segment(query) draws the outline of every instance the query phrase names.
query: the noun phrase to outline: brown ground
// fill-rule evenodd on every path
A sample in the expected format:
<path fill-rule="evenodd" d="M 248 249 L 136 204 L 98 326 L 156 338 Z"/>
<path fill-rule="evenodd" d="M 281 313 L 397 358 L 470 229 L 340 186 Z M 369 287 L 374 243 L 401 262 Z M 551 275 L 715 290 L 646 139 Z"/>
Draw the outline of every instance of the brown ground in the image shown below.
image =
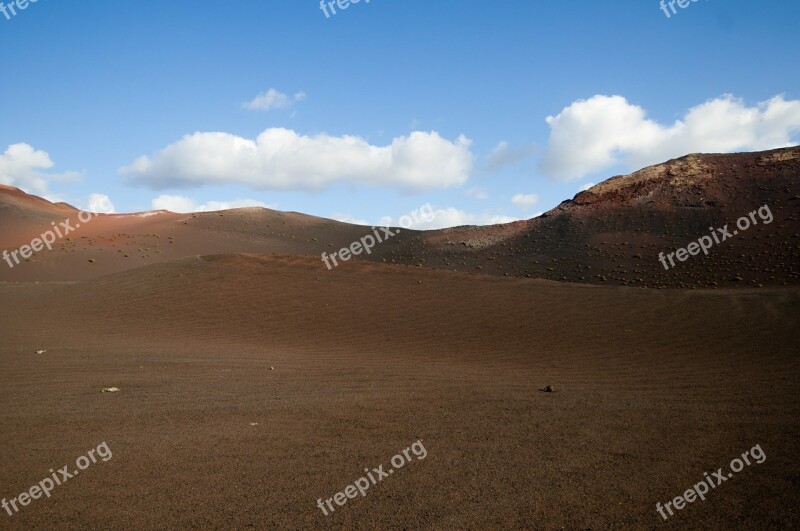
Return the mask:
<path fill-rule="evenodd" d="M 605 182 L 537 219 L 503 226 L 403 233 L 376 248 L 375 254 L 328 271 L 319 258 L 367 234 L 370 229 L 297 214 L 250 208 L 208 214 L 103 215 L 14 269 L 0 263 L 0 498 L 9 500 L 88 451 L 105 441 L 114 453 L 11 517 L 0 507 L 0 529 L 357 528 L 417 529 L 582 528 L 766 529 L 800 526 L 799 400 L 800 242 L 800 148 L 755 154 L 691 156 Z M 77 211 L 0 185 L 0 249 L 13 250 Z M 658 252 L 673 250 L 767 203 L 776 218 L 668 272 L 659 269 Z M 750 466 L 665 522 L 655 510 L 757 444 L 766 452 L 766 462 Z M 428 453 L 325 517 L 315 503 L 338 492 L 420 439 Z M 120 387 L 120 393 L 100 393 L 103 387 Z"/>
<path fill-rule="evenodd" d="M 798 509 L 798 316 L 800 289 L 692 291 L 583 286 L 354 262 L 329 273 L 315 259 L 240 255 L 187 259 L 81 283 L 0 285 L 0 404 L 0 484 L 9 499 L 105 440 L 115 457 L 95 465 L 12 517 L 0 513 L 3 528 L 345 528 L 744 528 L 791 527 L 800 524 Z M 668 501 L 758 443 L 768 457 L 764 464 L 754 465 L 662 524 L 654 503 Z M 420 438 L 429 455 L 408 465 L 326 518 L 316 506 L 316 499 L 330 497 Z M 121 387 L 120 393 L 101 394 L 101 387 Z M 556 393 L 536 391 L 551 383 Z"/>

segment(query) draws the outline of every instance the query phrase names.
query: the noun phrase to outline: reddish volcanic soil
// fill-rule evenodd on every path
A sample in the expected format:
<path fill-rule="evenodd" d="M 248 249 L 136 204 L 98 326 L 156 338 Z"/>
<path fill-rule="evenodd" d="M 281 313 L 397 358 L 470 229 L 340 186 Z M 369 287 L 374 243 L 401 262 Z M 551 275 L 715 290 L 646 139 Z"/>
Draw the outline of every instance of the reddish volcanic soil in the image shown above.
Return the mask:
<path fill-rule="evenodd" d="M 10 516 L 0 507 L 1 529 L 346 529 L 608 529 L 739 529 L 793 528 L 800 525 L 800 357 L 800 292 L 797 253 L 797 149 L 763 154 L 691 157 L 606 182 L 538 219 L 505 226 L 402 233 L 368 257 L 328 271 L 319 258 L 365 235 L 369 229 L 296 214 L 254 209 L 187 215 L 168 213 L 100 216 L 46 251 L 11 269 L 0 264 L 0 498 L 10 500 L 104 442 L 114 453 Z M 14 249 L 76 211 L 4 187 L 0 191 L 0 248 Z M 657 252 L 670 251 L 769 202 L 775 221 L 666 273 L 658 270 Z M 365 475 L 420 439 L 428 452 L 327 516 L 316 506 Z M 758 444 L 766 455 L 664 522 L 656 509 Z M 741 168 L 735 180 L 700 170 L 715 167 Z M 524 277 L 561 276 L 584 284 Z"/>
<path fill-rule="evenodd" d="M 321 271 L 316 259 L 238 255 L 185 259 L 83 283 L 0 286 L 1 437 L 0 480 L 5 498 L 13 497 L 105 440 L 115 456 L 97 464 L 16 515 L 0 520 L 6 528 L 93 528 L 342 528 L 557 528 L 654 527 L 662 524 L 654 504 L 668 501 L 758 443 L 767 455 L 765 463 L 752 466 L 667 522 L 673 528 L 786 527 L 798 525 L 798 317 L 799 289 L 699 292 L 584 286 L 352 263 L 331 272 Z M 429 453 L 325 518 L 315 500 L 330 497 L 420 438 Z M 111 385 L 122 389 L 117 394 L 99 393 Z M 553 384 L 555 393 L 538 391 Z"/>

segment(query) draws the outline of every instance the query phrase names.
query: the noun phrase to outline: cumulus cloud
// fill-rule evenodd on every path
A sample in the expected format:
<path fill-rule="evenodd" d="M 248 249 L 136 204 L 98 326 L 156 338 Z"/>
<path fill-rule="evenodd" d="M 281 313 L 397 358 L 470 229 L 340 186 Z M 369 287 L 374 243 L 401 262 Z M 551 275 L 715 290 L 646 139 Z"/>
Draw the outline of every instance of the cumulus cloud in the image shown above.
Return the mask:
<path fill-rule="evenodd" d="M 289 96 L 273 88 L 271 88 L 265 92 L 258 94 L 255 98 L 248 102 L 242 104 L 242 108 L 253 110 L 261 110 L 266 111 L 274 109 L 288 109 L 296 103 L 305 99 L 306 95 L 303 91 L 297 93 L 293 96 Z"/>
<path fill-rule="evenodd" d="M 161 150 L 152 157 L 142 156 L 129 166 L 120 169 L 121 174 L 130 176 L 133 182 L 156 189 L 176 187 L 196 187 L 205 184 L 242 184 L 258 188 L 286 190 L 319 190 L 336 183 L 393 186 L 408 190 L 415 190 L 462 185 L 471 173 L 473 157 L 469 149 L 471 141 L 462 135 L 454 142 L 444 139 L 436 132 L 413 132 L 409 136 L 395 138 L 389 146 L 374 146 L 357 136 L 302 135 L 285 128 L 270 128 L 253 140 L 222 132 L 200 132 L 189 135 Z"/>
<path fill-rule="evenodd" d="M 520 220 L 518 218 L 487 212 L 476 214 L 471 214 L 453 207 L 437 208 L 430 204 L 426 204 L 419 208 L 395 218 L 388 216 L 380 219 L 377 225 L 403 227 L 416 230 L 426 230 L 446 228 L 465 225 L 488 225 L 506 223 Z"/>
<path fill-rule="evenodd" d="M 87 212 L 100 213 L 107 213 L 105 214 L 115 213 L 115 208 L 108 195 L 96 193 L 91 193 L 88 200 L 88 205 L 86 209 Z"/>
<path fill-rule="evenodd" d="M 664 125 L 647 118 L 645 109 L 630 103 L 622 96 L 597 95 L 587 100 L 577 100 L 557 114 L 546 119 L 551 129 L 548 145 L 540 162 L 544 174 L 563 180 L 571 180 L 619 164 L 635 169 L 695 152 L 724 152 L 765 150 L 796 145 L 800 128 L 800 100 L 786 100 L 780 95 L 751 107 L 732 95 L 726 95 L 706 102 L 690 109 L 683 118 L 670 125 Z"/>
<path fill-rule="evenodd" d="M 17 187 L 29 193 L 47 194 L 48 182 L 55 181 L 74 181 L 80 179 L 80 174 L 76 172 L 54 173 L 45 173 L 41 170 L 51 169 L 55 165 L 47 152 L 35 149 L 27 143 L 16 143 L 8 146 L 5 152 L 0 155 L 0 184 Z"/>
<path fill-rule="evenodd" d="M 539 199 L 538 195 L 534 194 L 516 194 L 512 197 L 511 201 L 514 205 L 521 209 L 526 210 L 537 203 Z"/>
<path fill-rule="evenodd" d="M 511 147 L 507 141 L 501 141 L 486 158 L 486 171 L 497 171 L 505 167 L 516 164 L 535 154 L 536 148 L 534 145 L 528 145 L 516 147 Z"/>
<path fill-rule="evenodd" d="M 163 194 L 153 199 L 150 206 L 154 210 L 167 210 L 178 213 L 185 213 L 215 211 L 249 207 L 275 208 L 275 205 L 271 205 L 252 199 L 238 199 L 231 201 L 209 201 L 202 204 L 198 204 L 190 198 L 184 196 Z"/>

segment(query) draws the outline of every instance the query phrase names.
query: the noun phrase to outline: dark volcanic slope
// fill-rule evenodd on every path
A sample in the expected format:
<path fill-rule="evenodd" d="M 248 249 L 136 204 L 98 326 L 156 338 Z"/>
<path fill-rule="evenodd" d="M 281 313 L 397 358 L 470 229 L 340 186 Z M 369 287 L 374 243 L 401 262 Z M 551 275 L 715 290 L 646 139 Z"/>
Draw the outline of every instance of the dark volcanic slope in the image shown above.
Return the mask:
<path fill-rule="evenodd" d="M 800 284 L 800 147 L 766 152 L 729 155 L 691 155 L 603 182 L 537 219 L 502 226 L 459 228 L 427 233 L 405 248 L 388 252 L 395 262 L 512 276 L 526 276 L 587 283 L 682 288 Z M 711 248 L 708 255 L 693 256 L 667 271 L 659 261 L 659 252 L 670 253 L 725 225 L 732 234 L 738 219 L 767 204 L 774 220 L 765 225 L 756 213 L 758 224 Z"/>

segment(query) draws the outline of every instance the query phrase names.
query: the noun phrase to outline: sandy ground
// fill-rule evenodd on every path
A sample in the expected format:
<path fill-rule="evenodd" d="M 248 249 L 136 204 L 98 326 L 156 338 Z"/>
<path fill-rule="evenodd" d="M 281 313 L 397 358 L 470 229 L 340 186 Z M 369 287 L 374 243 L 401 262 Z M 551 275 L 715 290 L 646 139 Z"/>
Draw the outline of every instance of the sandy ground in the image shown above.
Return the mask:
<path fill-rule="evenodd" d="M 246 255 L 181 259 L 78 283 L 0 284 L 0 497 L 12 499 L 50 474 L 105 441 L 113 453 L 12 516 L 0 511 L 2 529 L 351 528 L 415 529 L 584 528 L 766 529 L 800 526 L 798 339 L 800 289 L 791 287 L 752 290 L 680 291 L 578 285 L 523 278 L 504 278 L 377 264 L 351 263 L 329 272 L 315 258 Z M 655 509 L 757 444 L 768 457 L 762 464 L 753 464 L 664 522 Z M 428 456 L 408 464 L 326 517 L 316 505 L 382 464 L 420 439 Z M 116 393 L 100 393 L 111 385 L 122 389 Z M 550 384 L 554 394 L 537 390 Z"/>

